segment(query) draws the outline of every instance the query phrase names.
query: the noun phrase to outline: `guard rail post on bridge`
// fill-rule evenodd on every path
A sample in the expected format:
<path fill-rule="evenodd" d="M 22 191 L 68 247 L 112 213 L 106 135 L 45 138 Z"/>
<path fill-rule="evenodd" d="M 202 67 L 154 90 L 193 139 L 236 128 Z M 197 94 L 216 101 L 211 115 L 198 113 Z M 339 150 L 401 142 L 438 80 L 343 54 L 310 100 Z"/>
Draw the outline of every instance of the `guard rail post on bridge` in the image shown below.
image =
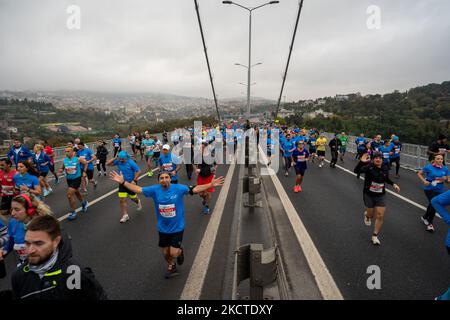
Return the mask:
<path fill-rule="evenodd" d="M 236 286 L 246 279 L 250 279 L 249 296 L 244 296 L 243 299 L 256 300 L 262 300 L 268 297 L 264 297 L 264 287 L 271 284 L 277 280 L 277 272 L 276 251 L 275 247 L 264 250 L 262 244 L 258 243 L 242 245 L 237 251 L 237 265 Z"/>

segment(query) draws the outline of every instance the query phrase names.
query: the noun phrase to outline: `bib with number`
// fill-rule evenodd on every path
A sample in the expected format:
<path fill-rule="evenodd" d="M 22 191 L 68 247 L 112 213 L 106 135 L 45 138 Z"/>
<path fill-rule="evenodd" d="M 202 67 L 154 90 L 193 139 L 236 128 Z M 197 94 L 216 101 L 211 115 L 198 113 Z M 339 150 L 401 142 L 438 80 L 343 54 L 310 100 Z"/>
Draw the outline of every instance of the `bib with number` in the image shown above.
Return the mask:
<path fill-rule="evenodd" d="M 165 205 L 160 204 L 159 207 L 159 211 L 161 216 L 165 218 L 172 218 L 176 216 L 176 209 L 175 204 L 171 204 Z"/>

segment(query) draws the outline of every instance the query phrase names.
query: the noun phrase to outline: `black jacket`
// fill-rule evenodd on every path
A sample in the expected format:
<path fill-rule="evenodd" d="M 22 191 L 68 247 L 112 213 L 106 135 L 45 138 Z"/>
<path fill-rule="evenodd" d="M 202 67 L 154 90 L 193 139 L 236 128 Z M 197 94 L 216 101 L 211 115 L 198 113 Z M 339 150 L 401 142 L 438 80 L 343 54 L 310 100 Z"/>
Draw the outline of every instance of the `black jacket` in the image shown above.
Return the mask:
<path fill-rule="evenodd" d="M 101 161 L 106 161 L 108 153 L 108 151 L 104 144 L 100 146 L 98 146 L 97 149 L 96 157 Z"/>
<path fill-rule="evenodd" d="M 341 139 L 333 138 L 329 143 L 330 151 L 333 152 L 337 153 L 340 146 L 342 146 L 342 144 L 340 140 Z"/>
<path fill-rule="evenodd" d="M 12 294 L 14 299 L 27 300 L 103 300 L 107 299 L 106 293 L 96 279 L 92 271 L 88 268 L 83 268 L 76 263 L 71 259 L 72 254 L 70 246 L 70 241 L 61 241 L 59 247 L 59 251 L 57 260 L 54 266 L 46 273 L 42 279 L 36 274 L 30 271 L 28 263 L 23 264 L 12 276 Z M 74 266 L 79 268 L 80 272 L 80 289 L 69 289 L 68 284 L 75 284 L 73 280 L 77 272 L 71 271 L 68 266 Z"/>
<path fill-rule="evenodd" d="M 385 183 L 392 185 L 395 183 L 389 178 L 389 167 L 383 164 L 380 168 L 376 167 L 372 162 L 367 165 L 363 166 L 360 168 L 355 168 L 355 173 L 364 173 L 365 175 L 364 188 L 363 192 L 369 195 L 374 196 L 379 196 L 385 194 Z"/>

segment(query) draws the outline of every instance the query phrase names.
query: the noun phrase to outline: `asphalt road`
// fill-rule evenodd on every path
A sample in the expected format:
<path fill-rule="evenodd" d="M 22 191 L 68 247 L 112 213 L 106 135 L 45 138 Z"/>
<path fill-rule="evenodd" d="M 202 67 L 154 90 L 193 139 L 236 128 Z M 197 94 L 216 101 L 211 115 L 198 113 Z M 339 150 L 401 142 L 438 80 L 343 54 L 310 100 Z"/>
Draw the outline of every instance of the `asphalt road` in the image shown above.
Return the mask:
<path fill-rule="evenodd" d="M 357 180 L 355 176 L 338 168 L 332 169 L 327 162 L 322 169 L 316 164 L 309 164 L 302 187 L 304 191 L 297 194 L 292 191 L 295 181 L 295 172 L 291 171 L 290 176 L 285 178 L 283 170 L 278 171 L 278 176 L 335 281 L 345 299 L 433 299 L 438 295 L 446 291 L 450 283 L 450 260 L 444 246 L 444 239 L 449 227 L 440 219 L 436 217 L 435 224 L 436 232 L 432 234 L 425 231 L 425 227 L 419 219 L 424 212 L 420 209 L 390 194 L 387 194 L 387 207 L 384 224 L 380 236 L 381 246 L 376 247 L 369 241 L 374 227 L 367 227 L 363 222 L 364 206 L 362 196 L 363 180 Z M 427 202 L 415 172 L 401 169 L 399 179 L 394 179 L 401 187 L 401 194 L 413 201 L 426 206 Z M 366 284 L 368 277 L 367 268 L 372 265 L 379 266 L 381 271 L 381 289 L 369 290 Z M 349 153 L 339 165 L 352 171 L 357 163 Z"/>

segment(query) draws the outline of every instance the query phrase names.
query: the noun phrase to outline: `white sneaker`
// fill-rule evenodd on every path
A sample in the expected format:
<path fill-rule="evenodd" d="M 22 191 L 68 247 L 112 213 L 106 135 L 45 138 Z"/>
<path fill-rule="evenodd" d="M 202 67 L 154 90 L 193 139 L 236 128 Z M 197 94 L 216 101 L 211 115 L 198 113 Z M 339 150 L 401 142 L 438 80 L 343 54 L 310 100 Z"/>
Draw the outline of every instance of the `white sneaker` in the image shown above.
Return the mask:
<path fill-rule="evenodd" d="M 130 219 L 128 214 L 124 214 L 126 215 L 122 216 L 121 220 L 120 218 L 120 223 L 124 223 L 128 221 Z"/>
<path fill-rule="evenodd" d="M 141 201 L 142 200 L 138 199 L 137 207 L 137 211 L 141 211 L 142 209 Z"/>
<path fill-rule="evenodd" d="M 377 236 L 372 236 L 372 237 L 371 239 L 373 244 L 376 245 L 380 245 L 381 243 Z"/>
<path fill-rule="evenodd" d="M 422 222 L 426 225 L 424 226 L 428 226 L 429 224 L 428 220 L 427 220 L 422 217 L 421 218 Z"/>
<path fill-rule="evenodd" d="M 364 211 L 364 222 L 366 226 L 371 226 L 372 221 L 366 216 L 367 212 L 368 211 Z"/>

